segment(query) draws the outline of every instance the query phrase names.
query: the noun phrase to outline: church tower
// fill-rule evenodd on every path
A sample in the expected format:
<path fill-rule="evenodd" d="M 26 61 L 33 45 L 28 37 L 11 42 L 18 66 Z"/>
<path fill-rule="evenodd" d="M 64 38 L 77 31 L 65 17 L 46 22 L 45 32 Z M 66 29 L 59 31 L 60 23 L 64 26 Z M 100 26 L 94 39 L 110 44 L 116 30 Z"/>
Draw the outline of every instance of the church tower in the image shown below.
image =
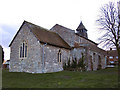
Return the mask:
<path fill-rule="evenodd" d="M 78 35 L 83 37 L 88 38 L 87 31 L 87 30 L 83 24 L 82 21 L 81 22 L 76 30 L 76 34 L 78 34 Z"/>

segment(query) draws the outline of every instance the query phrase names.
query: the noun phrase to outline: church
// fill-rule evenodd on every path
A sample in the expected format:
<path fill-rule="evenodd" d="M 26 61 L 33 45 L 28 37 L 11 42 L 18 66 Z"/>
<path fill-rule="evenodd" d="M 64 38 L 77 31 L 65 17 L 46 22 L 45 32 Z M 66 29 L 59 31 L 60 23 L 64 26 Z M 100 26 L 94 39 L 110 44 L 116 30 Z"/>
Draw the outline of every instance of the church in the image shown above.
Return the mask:
<path fill-rule="evenodd" d="M 88 71 L 97 70 L 99 65 L 101 65 L 101 67 L 103 70 L 106 66 L 106 52 L 98 47 L 97 46 L 98 44 L 89 39 L 88 38 L 87 30 L 81 21 L 80 25 L 79 25 L 76 30 L 72 30 L 61 25 L 57 24 L 54 26 L 49 30 L 39 26 L 26 21 L 24 21 L 16 34 L 11 42 L 9 46 L 10 48 L 10 62 L 9 71 L 12 72 L 19 72 L 38 73 L 45 73 L 62 71 L 63 69 L 63 64 L 68 62 L 68 60 L 72 61 L 73 58 L 75 58 L 79 61 L 82 56 L 83 53 L 84 57 L 84 62 L 86 66 L 86 70 Z"/>

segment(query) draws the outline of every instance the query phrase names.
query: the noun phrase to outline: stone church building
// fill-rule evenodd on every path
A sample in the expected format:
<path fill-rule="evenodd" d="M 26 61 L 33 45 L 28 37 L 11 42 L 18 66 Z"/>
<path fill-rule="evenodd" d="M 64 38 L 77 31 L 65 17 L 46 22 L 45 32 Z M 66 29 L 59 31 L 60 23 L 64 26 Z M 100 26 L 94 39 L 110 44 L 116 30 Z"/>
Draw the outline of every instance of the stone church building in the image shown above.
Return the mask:
<path fill-rule="evenodd" d="M 39 26 L 26 21 L 24 21 L 20 28 L 11 42 L 9 46 L 11 51 L 10 54 L 10 62 L 9 71 L 12 72 L 20 72 L 39 73 L 56 72 L 64 70 L 63 69 L 63 63 L 68 62 L 69 58 L 72 61 L 73 58 L 76 58 L 78 61 L 82 56 L 83 53 L 84 57 L 84 62 L 86 65 L 86 70 L 88 71 L 93 70 L 97 70 L 99 64 L 100 65 L 101 65 L 103 69 L 106 67 L 106 52 L 103 50 L 97 47 L 98 44 L 88 39 L 87 30 L 83 24 L 82 21 L 76 30 L 72 30 L 63 26 L 57 24 L 54 26 L 49 30 L 46 29 Z"/>

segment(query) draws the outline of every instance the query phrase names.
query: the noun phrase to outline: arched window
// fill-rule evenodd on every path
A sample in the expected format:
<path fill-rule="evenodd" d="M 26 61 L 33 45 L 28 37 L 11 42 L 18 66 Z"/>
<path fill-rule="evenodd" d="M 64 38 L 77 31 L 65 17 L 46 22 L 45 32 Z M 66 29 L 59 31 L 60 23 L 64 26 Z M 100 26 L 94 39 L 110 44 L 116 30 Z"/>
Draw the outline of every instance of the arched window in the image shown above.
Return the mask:
<path fill-rule="evenodd" d="M 62 63 L 60 62 L 62 62 L 61 57 L 61 50 L 59 50 L 58 55 L 58 62 Z"/>
<path fill-rule="evenodd" d="M 20 56 L 19 54 L 20 58 L 26 58 L 27 56 L 27 43 L 25 41 L 20 45 L 19 52 Z"/>

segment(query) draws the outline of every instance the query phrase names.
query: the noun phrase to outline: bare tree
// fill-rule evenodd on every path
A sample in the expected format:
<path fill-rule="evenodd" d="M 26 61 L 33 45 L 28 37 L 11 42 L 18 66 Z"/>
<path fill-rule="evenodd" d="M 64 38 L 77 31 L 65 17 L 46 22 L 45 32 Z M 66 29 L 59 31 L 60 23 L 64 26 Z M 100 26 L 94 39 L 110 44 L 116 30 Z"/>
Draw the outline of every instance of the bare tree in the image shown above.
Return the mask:
<path fill-rule="evenodd" d="M 110 3 L 106 4 L 102 7 L 101 6 L 100 12 L 101 10 L 99 18 L 97 21 L 100 26 L 100 30 L 104 31 L 105 32 L 103 36 L 99 38 L 100 42 L 101 43 L 105 45 L 103 46 L 111 47 L 113 48 L 114 47 L 116 48 L 118 55 L 118 61 L 120 66 L 120 25 L 118 11 L 118 7 L 116 6 L 115 5 L 113 2 L 108 2 Z"/>

